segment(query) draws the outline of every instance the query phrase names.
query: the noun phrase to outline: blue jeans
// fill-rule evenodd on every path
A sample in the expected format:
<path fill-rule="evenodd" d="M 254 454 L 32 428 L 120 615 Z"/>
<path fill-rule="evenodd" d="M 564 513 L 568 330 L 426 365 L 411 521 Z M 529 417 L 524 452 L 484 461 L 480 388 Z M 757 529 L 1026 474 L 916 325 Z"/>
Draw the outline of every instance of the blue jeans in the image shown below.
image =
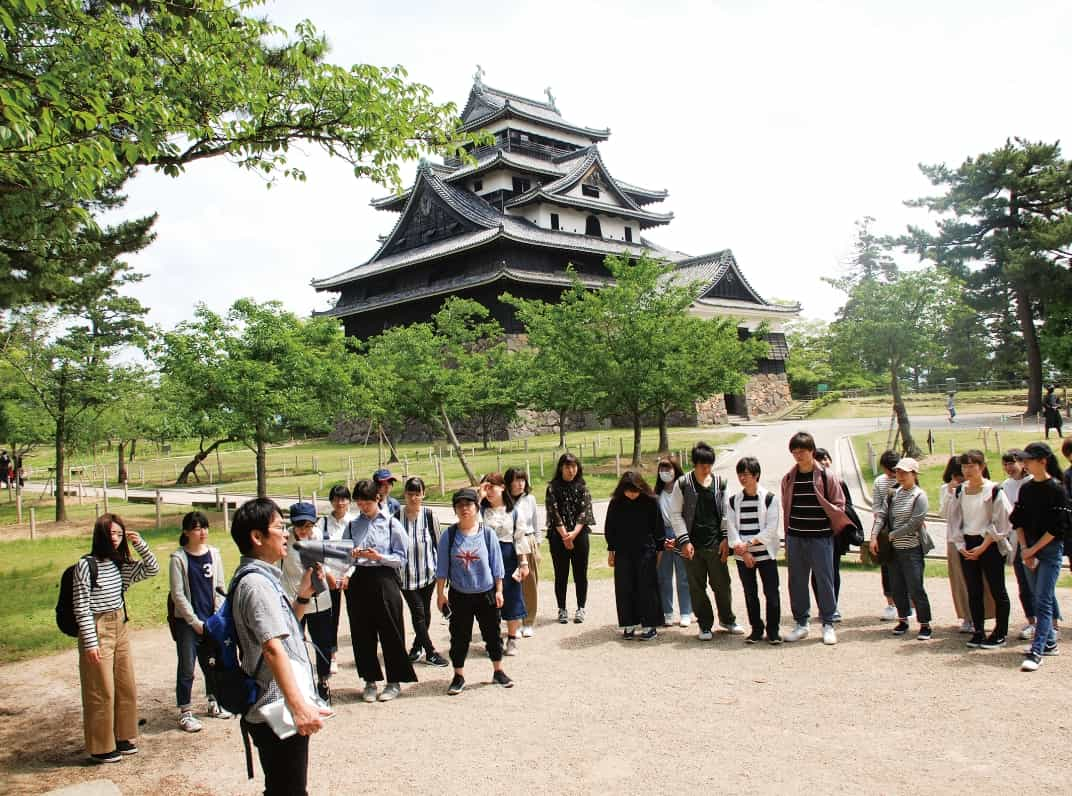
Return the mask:
<path fill-rule="evenodd" d="M 791 535 L 786 537 L 786 548 L 791 612 L 797 625 L 808 625 L 810 609 L 810 580 L 814 582 L 815 597 L 822 624 L 831 624 L 837 608 L 834 585 L 834 541 L 832 536 L 810 537 Z"/>
<path fill-rule="evenodd" d="M 919 545 L 906 549 L 894 548 L 894 554 L 889 564 L 891 585 L 899 619 L 906 620 L 910 613 L 911 605 L 915 604 L 918 622 L 922 625 L 929 625 L 932 619 L 931 610 L 924 584 L 924 555 Z"/>
<path fill-rule="evenodd" d="M 657 569 L 659 589 L 662 611 L 664 616 L 673 614 L 674 580 L 676 575 L 676 589 L 680 615 L 692 614 L 692 605 L 684 559 L 678 553 L 670 551 L 663 551 Z"/>
<path fill-rule="evenodd" d="M 1035 603 L 1036 621 L 1035 634 L 1031 647 L 1032 653 L 1041 654 L 1045 644 L 1057 644 L 1057 635 L 1053 627 L 1056 606 L 1055 587 L 1061 570 L 1063 551 L 1062 540 L 1055 539 L 1038 552 L 1036 559 L 1038 564 L 1035 569 L 1025 568 L 1025 573 L 1031 584 Z"/>
<path fill-rule="evenodd" d="M 181 709 L 190 708 L 191 702 L 195 659 L 199 664 L 204 677 L 207 697 L 213 700 L 213 690 L 208 666 L 206 649 L 200 644 L 200 637 L 187 622 L 176 622 L 176 645 L 178 660 L 176 687 L 176 705 Z"/>
<path fill-rule="evenodd" d="M 1019 589 L 1020 600 L 1025 616 L 1029 619 L 1036 619 L 1033 589 L 1035 572 L 1029 572 L 1023 564 L 1021 556 L 1022 548 L 1018 547 L 1014 559 L 1014 571 L 1016 575 Z M 1054 604 L 1053 621 L 1062 621 L 1059 606 L 1055 600 Z"/>

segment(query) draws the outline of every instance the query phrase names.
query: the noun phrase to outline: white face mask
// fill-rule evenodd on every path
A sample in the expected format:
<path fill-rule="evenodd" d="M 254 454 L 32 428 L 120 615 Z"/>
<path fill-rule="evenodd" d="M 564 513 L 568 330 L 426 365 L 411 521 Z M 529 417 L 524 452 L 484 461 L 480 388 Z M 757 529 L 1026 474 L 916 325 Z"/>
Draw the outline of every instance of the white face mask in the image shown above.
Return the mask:
<path fill-rule="evenodd" d="M 668 483 L 674 480 L 674 472 L 665 470 L 659 470 L 658 474 L 661 481 L 665 483 Z"/>

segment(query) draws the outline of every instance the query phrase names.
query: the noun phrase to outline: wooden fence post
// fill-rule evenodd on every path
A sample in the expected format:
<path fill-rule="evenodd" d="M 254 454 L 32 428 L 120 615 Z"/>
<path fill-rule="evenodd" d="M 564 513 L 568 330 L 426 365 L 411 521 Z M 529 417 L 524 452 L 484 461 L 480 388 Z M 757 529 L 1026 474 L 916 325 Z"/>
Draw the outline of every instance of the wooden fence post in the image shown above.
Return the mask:
<path fill-rule="evenodd" d="M 35 539 L 36 531 L 36 511 L 34 507 L 30 507 L 29 513 L 30 515 L 30 539 L 33 540 Z"/>
<path fill-rule="evenodd" d="M 107 476 L 106 471 L 102 478 L 102 491 L 103 495 L 104 509 L 105 513 L 109 513 L 109 503 L 107 483 Z"/>
<path fill-rule="evenodd" d="M 161 516 L 162 506 L 161 492 L 158 488 L 155 492 L 155 527 L 159 530 L 162 526 Z"/>

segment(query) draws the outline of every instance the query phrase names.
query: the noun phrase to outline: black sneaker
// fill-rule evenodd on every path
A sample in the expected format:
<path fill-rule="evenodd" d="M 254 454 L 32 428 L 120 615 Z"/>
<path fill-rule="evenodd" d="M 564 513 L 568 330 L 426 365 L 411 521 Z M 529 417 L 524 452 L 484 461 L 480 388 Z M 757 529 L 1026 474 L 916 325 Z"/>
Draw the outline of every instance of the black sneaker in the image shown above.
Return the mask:
<path fill-rule="evenodd" d="M 447 691 L 447 695 L 456 695 L 461 693 L 465 687 L 465 680 L 463 676 L 459 674 L 455 674 L 452 679 Z"/>
<path fill-rule="evenodd" d="M 426 655 L 425 659 L 425 663 L 436 667 L 446 667 L 449 665 L 447 660 L 440 655 L 436 650 Z"/>
<path fill-rule="evenodd" d="M 645 641 L 653 639 L 657 636 L 657 630 L 653 626 L 641 632 L 636 636 L 637 640 Z"/>
<path fill-rule="evenodd" d="M 1028 653 L 1024 658 L 1021 664 L 1021 671 L 1036 671 L 1041 666 L 1042 658 L 1039 654 L 1033 653 Z"/>
<path fill-rule="evenodd" d="M 407 658 L 412 663 L 417 662 L 421 656 L 421 648 L 414 648 L 409 651 Z"/>
<path fill-rule="evenodd" d="M 757 643 L 763 639 L 764 635 L 762 630 L 753 630 L 750 635 L 746 637 L 745 642 L 749 644 L 753 644 Z"/>
<path fill-rule="evenodd" d="M 899 621 L 892 631 L 892 635 L 898 636 L 902 636 L 906 634 L 909 628 L 908 622 L 903 621 Z"/>
<path fill-rule="evenodd" d="M 494 672 L 493 677 L 493 683 L 494 683 L 504 688 L 511 688 L 515 684 L 503 671 L 499 670 Z"/>
<path fill-rule="evenodd" d="M 770 645 L 778 645 L 784 642 L 780 634 L 772 636 L 768 636 L 767 640 Z"/>
<path fill-rule="evenodd" d="M 997 649 L 1006 646 L 1006 637 L 993 633 L 983 641 L 980 646 L 984 649 Z"/>
<path fill-rule="evenodd" d="M 116 745 L 116 751 L 122 755 L 133 755 L 138 753 L 138 748 L 135 744 L 128 740 L 117 740 Z"/>
<path fill-rule="evenodd" d="M 320 699 L 327 704 L 331 705 L 331 694 L 329 684 L 325 681 L 321 681 L 317 683 L 317 692 Z"/>
<path fill-rule="evenodd" d="M 980 648 L 984 645 L 985 638 L 982 633 L 974 633 L 970 639 L 966 644 L 967 647 L 975 649 Z"/>
<path fill-rule="evenodd" d="M 932 639 L 932 630 L 930 625 L 921 625 L 918 633 L 916 639 L 922 641 L 928 641 Z"/>
<path fill-rule="evenodd" d="M 1058 644 L 1055 642 L 1051 643 L 1047 643 L 1044 647 L 1042 653 L 1043 656 L 1059 656 L 1059 651 Z"/>
<path fill-rule="evenodd" d="M 103 764 L 108 763 L 117 763 L 121 761 L 122 757 L 118 751 L 113 750 L 112 752 L 97 754 L 93 754 L 90 756 L 92 761 Z"/>
<path fill-rule="evenodd" d="M 633 640 L 635 637 L 635 630 L 631 629 L 626 629 L 628 630 L 623 630 L 623 640 Z"/>

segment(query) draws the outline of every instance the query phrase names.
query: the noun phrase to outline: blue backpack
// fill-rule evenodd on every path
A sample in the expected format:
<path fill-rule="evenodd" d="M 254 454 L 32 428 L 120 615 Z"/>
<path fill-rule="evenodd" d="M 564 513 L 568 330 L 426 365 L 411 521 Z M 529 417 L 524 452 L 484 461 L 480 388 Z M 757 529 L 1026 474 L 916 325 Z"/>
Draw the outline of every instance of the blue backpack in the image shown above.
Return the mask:
<path fill-rule="evenodd" d="M 204 622 L 204 632 L 202 642 L 208 649 L 208 668 L 216 699 L 221 706 L 237 716 L 243 716 L 261 695 L 261 689 L 255 678 L 263 662 L 263 654 L 259 657 L 251 673 L 246 672 L 240 661 L 240 647 L 232 610 L 232 602 L 237 586 L 245 576 L 258 571 L 254 568 L 245 568 L 236 573 L 231 582 L 225 600 L 219 609 Z"/>

